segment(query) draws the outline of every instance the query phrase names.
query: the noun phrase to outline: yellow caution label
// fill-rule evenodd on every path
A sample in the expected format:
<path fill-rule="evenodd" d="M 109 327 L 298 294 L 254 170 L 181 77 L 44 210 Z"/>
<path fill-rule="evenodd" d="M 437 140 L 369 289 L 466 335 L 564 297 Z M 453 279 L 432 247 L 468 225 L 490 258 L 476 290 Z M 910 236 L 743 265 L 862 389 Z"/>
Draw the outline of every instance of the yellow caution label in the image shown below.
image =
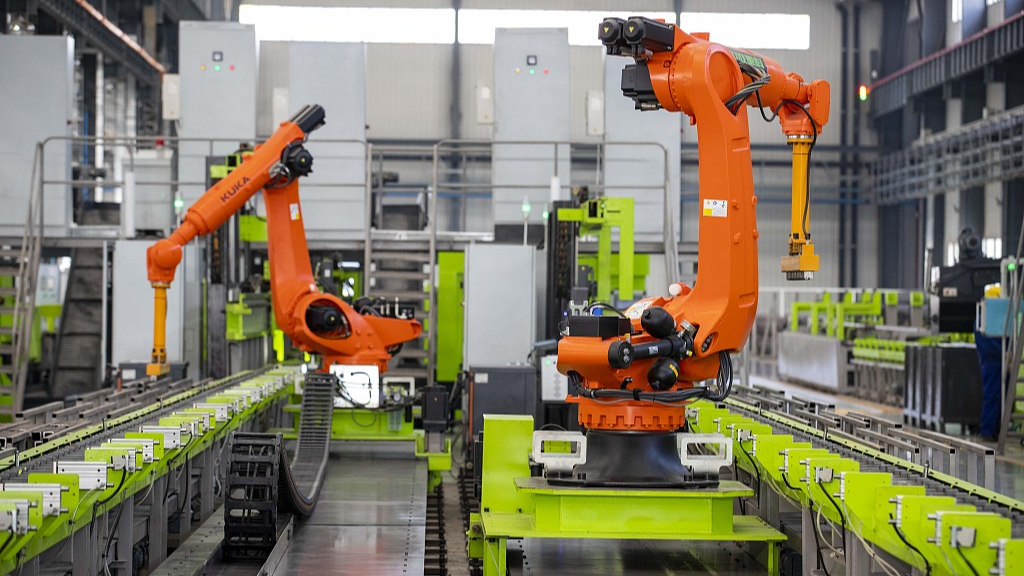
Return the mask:
<path fill-rule="evenodd" d="M 728 201 L 724 200 L 704 199 L 703 204 L 702 215 L 706 217 L 728 217 Z"/>

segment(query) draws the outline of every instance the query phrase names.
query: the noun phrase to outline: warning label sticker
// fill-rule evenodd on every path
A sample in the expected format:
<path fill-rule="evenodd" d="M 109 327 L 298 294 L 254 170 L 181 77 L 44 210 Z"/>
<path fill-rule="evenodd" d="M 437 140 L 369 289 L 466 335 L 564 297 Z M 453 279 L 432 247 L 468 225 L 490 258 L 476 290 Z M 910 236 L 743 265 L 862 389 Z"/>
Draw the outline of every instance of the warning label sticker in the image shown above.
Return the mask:
<path fill-rule="evenodd" d="M 644 310 L 645 310 L 653 304 L 653 300 L 643 300 L 635 302 L 624 314 L 631 319 L 636 319 L 640 318 Z"/>
<path fill-rule="evenodd" d="M 705 199 L 703 202 L 703 216 L 708 217 L 727 217 L 728 207 L 728 201 L 724 200 L 719 200 Z"/>
<path fill-rule="evenodd" d="M 294 203 L 289 205 L 290 209 L 290 214 L 291 220 L 300 220 L 300 211 L 299 204 Z"/>

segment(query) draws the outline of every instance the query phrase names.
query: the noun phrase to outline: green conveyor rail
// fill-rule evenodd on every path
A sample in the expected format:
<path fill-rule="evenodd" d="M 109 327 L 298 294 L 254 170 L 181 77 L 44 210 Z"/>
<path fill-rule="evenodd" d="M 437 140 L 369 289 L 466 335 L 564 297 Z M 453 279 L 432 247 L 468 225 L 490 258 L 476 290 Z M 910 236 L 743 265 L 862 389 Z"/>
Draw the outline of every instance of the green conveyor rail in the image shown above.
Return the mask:
<path fill-rule="evenodd" d="M 10 573 L 81 529 L 88 529 L 92 521 L 149 487 L 157 478 L 167 475 L 176 466 L 209 448 L 269 407 L 285 399 L 292 389 L 291 381 L 298 372 L 297 367 L 277 367 L 264 372 L 244 372 L 221 380 L 205 383 L 133 412 L 58 438 L 0 461 L 0 474 L 7 482 L 16 477 L 16 481 L 32 484 L 60 484 L 66 488 L 61 495 L 61 513 L 44 517 L 37 513 L 30 514 L 31 531 L 18 535 L 0 551 L 0 573 Z M 177 448 L 159 452 L 161 459 L 144 463 L 140 453 L 136 455 L 136 469 L 130 471 L 108 470 L 107 489 L 79 490 L 80 476 L 33 471 L 39 458 L 77 444 L 92 442 L 96 436 L 119 426 L 153 420 L 159 411 L 179 404 L 182 408 L 161 421 L 194 422 L 199 431 Z M 111 457 L 130 454 L 133 445 L 152 435 L 136 432 L 134 426 L 128 426 L 123 436 L 128 442 L 121 446 L 109 443 L 88 447 L 85 460 L 105 461 Z M 223 421 L 210 420 L 213 425 L 208 429 L 199 423 L 212 415 L 188 409 L 188 401 L 208 393 L 208 400 L 219 398 L 240 407 Z M 7 494 L 0 489 L 0 514 L 6 509 L 2 504 L 7 500 L 36 497 L 23 495 L 30 488 L 17 488 L 17 494 Z M 227 394 L 233 391 L 249 398 L 260 397 L 242 409 L 238 396 Z M 42 470 L 49 466 L 37 466 Z"/>
<path fill-rule="evenodd" d="M 964 495 L 979 498 L 1015 513 L 1024 512 L 1024 502 L 1000 494 L 875 449 L 844 437 L 838 437 L 778 413 L 761 411 L 757 406 L 730 397 L 721 408 L 708 401 L 695 402 L 688 409 L 688 420 L 695 433 L 720 433 L 733 438 L 737 465 L 768 484 L 776 491 L 797 505 L 809 507 L 864 540 L 922 571 L 930 570 L 930 574 L 952 576 L 971 573 L 1008 575 L 1024 573 L 1024 540 L 1012 538 L 1010 518 L 1001 514 L 981 511 L 952 497 L 926 494 L 924 486 L 896 482 L 892 474 L 900 470 L 933 480 L 955 489 Z M 893 469 L 892 473 L 860 471 L 860 461 L 841 456 L 831 449 L 818 448 L 785 432 L 797 433 L 852 452 Z M 976 535 L 973 545 L 956 548 L 951 545 L 954 530 L 973 529 Z"/>

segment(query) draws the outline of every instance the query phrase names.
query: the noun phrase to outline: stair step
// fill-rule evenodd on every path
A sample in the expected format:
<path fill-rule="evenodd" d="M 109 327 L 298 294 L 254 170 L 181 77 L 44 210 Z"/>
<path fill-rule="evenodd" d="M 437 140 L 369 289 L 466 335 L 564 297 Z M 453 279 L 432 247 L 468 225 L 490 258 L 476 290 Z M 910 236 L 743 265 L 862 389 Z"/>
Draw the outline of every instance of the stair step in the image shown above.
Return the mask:
<path fill-rule="evenodd" d="M 0 335 L 13 335 L 13 327 L 9 326 L 0 326 Z"/>
<path fill-rule="evenodd" d="M 0 306 L 0 315 L 13 315 L 15 312 L 15 307 L 11 306 Z"/>
<path fill-rule="evenodd" d="M 0 296 L 17 296 L 17 288 L 13 287 L 0 287 Z"/>
<path fill-rule="evenodd" d="M 430 261 L 430 256 L 429 252 L 404 252 L 392 251 L 376 250 L 371 253 L 371 261 L 376 262 L 401 261 L 404 262 L 417 262 L 426 263 Z"/>
<path fill-rule="evenodd" d="M 418 368 L 410 368 L 400 367 L 398 368 L 391 368 L 386 372 L 385 376 L 404 376 L 421 377 L 426 378 L 428 373 L 428 367 Z"/>
<path fill-rule="evenodd" d="M 401 359 L 405 358 L 416 359 L 428 358 L 428 351 L 421 349 L 409 349 L 407 348 L 402 350 L 399 354 L 395 355 L 394 358 Z"/>
<path fill-rule="evenodd" d="M 0 248 L 0 258 L 20 257 L 22 253 L 22 249 L 19 247 L 13 247 L 11 248 Z"/>
<path fill-rule="evenodd" d="M 0 344 L 0 355 L 8 355 L 13 354 L 14 350 L 13 344 Z"/>
<path fill-rule="evenodd" d="M 423 291 L 405 290 L 407 291 L 385 290 L 377 290 L 372 293 L 372 297 L 377 297 L 384 298 L 388 300 L 393 300 L 398 297 L 399 302 L 414 301 L 422 301 L 428 298 L 427 292 Z"/>
<path fill-rule="evenodd" d="M 15 266 L 0 266 L 0 276 L 18 277 L 19 273 L 19 268 Z"/>
<path fill-rule="evenodd" d="M 370 272 L 371 279 L 386 279 L 409 280 L 429 280 L 429 272 L 424 272 L 420 270 L 374 270 Z"/>

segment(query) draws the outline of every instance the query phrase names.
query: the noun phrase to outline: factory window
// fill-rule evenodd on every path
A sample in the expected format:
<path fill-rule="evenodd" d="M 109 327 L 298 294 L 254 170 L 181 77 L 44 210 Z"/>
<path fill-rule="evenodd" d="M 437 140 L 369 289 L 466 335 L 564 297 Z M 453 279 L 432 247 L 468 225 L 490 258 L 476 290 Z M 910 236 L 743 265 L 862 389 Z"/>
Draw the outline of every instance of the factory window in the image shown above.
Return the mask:
<path fill-rule="evenodd" d="M 996 4 L 1002 0 L 986 0 L 986 5 L 988 6 L 992 6 Z"/>
<path fill-rule="evenodd" d="M 982 251 L 985 257 L 998 259 L 1002 258 L 1002 238 L 985 238 L 982 242 Z"/>
<path fill-rule="evenodd" d="M 953 23 L 958 23 L 962 21 L 963 17 L 963 13 L 964 9 L 963 0 L 951 0 L 951 18 Z"/>
<path fill-rule="evenodd" d="M 959 246 L 957 242 L 948 242 L 947 245 L 945 265 L 948 266 L 952 266 L 956 264 L 958 260 L 959 256 Z"/>
<path fill-rule="evenodd" d="M 461 44 L 493 44 L 496 28 L 567 28 L 569 44 L 577 46 L 597 46 L 601 44 L 597 36 L 598 25 L 604 18 L 613 16 L 623 18 L 638 15 L 636 12 L 622 12 L 567 10 L 515 10 L 493 9 L 464 9 L 458 11 L 458 39 Z M 660 18 L 672 23 L 674 19 L 673 12 L 641 13 L 640 15 L 652 18 Z"/>
<path fill-rule="evenodd" d="M 988 258 L 1001 259 L 1003 255 L 1003 243 L 1001 238 L 984 238 L 982 241 L 982 255 Z M 959 245 L 956 241 L 947 243 L 946 256 L 946 266 L 952 266 L 956 264 L 959 259 Z"/>
<path fill-rule="evenodd" d="M 688 32 L 709 32 L 711 41 L 734 47 L 750 49 L 773 49 L 806 50 L 810 49 L 810 18 L 809 14 L 750 13 L 683 12 L 680 16 L 680 26 Z"/>
<path fill-rule="evenodd" d="M 449 9 L 326 7 L 255 5 L 243 4 L 239 10 L 239 22 L 255 25 L 257 40 L 282 41 L 358 42 L 424 44 L 449 44 L 455 41 L 455 10 Z"/>

